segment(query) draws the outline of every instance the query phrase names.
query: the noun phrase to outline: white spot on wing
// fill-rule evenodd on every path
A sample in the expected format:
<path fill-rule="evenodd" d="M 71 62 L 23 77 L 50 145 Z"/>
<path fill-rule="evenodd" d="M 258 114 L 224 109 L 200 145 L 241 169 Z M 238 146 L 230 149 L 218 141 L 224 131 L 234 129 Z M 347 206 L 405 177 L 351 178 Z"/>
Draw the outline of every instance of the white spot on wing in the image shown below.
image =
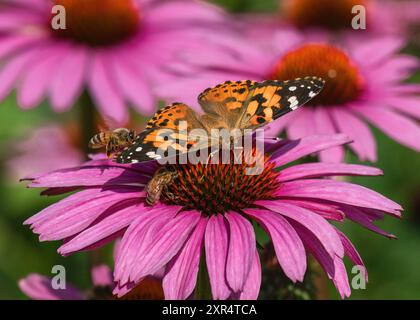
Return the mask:
<path fill-rule="evenodd" d="M 291 86 L 289 89 L 289 91 L 294 91 L 298 88 L 295 86 Z"/>
<path fill-rule="evenodd" d="M 135 150 L 136 152 L 140 152 L 143 148 L 141 147 L 137 147 Z"/>
<path fill-rule="evenodd" d="M 288 100 L 290 104 L 291 105 L 289 107 L 293 110 L 297 109 L 299 102 L 300 101 L 298 101 L 296 96 L 293 96 L 288 99 Z"/>

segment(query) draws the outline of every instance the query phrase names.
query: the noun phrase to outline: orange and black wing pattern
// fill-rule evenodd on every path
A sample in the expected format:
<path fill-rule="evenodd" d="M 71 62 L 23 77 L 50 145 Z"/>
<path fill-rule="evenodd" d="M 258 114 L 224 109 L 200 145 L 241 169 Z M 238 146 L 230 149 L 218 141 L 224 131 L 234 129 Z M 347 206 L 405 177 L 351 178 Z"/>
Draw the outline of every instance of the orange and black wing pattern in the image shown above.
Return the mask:
<path fill-rule="evenodd" d="M 322 89 L 325 82 L 321 78 L 315 77 L 306 77 L 287 81 L 267 80 L 262 82 L 256 83 L 250 88 L 248 97 L 244 103 L 241 117 L 236 126 L 241 129 L 255 129 L 275 120 L 291 111 L 295 110 L 316 96 Z"/>
<path fill-rule="evenodd" d="M 178 154 L 187 152 L 195 143 L 195 141 L 189 141 L 187 134 L 182 130 L 190 130 L 202 127 L 197 114 L 190 108 L 186 105 L 181 103 L 174 103 L 161 109 L 151 118 L 147 124 L 145 130 L 138 135 L 132 144 L 117 156 L 116 161 L 120 163 L 135 163 L 154 160 L 158 160 L 173 154 Z M 184 127 L 181 126 L 185 123 Z"/>

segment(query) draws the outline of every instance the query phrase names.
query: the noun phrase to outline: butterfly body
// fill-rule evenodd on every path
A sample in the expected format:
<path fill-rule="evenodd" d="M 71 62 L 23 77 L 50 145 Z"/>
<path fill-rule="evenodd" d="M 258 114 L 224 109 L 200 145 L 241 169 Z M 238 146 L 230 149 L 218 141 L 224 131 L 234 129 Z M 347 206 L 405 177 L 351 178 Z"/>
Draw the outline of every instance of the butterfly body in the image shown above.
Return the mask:
<path fill-rule="evenodd" d="M 236 130 L 242 133 L 245 129 L 254 130 L 260 128 L 286 114 L 296 109 L 317 95 L 323 89 L 324 81 L 317 77 L 307 77 L 286 81 L 267 80 L 262 82 L 255 82 L 250 80 L 236 81 L 227 81 L 216 86 L 205 90 L 198 96 L 198 100 L 205 114 L 200 115 L 183 103 L 174 103 L 158 111 L 147 124 L 146 129 L 137 136 L 134 141 L 117 156 L 116 161 L 120 163 L 134 163 L 161 159 L 164 152 L 173 151 L 179 154 L 200 150 L 210 146 L 216 141 L 208 139 L 212 136 L 212 130 L 219 130 L 224 129 L 228 131 Z M 195 134 L 190 134 L 191 130 Z"/>

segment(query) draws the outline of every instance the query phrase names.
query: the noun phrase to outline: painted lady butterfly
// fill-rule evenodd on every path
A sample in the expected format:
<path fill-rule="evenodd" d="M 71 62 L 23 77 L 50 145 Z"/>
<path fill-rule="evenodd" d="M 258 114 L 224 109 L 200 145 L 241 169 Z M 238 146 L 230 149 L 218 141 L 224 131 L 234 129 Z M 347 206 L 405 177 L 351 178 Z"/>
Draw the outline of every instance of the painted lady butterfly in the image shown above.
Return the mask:
<path fill-rule="evenodd" d="M 116 161 L 120 163 L 134 163 L 160 159 L 161 155 L 156 151 L 159 149 L 165 151 L 172 149 L 179 153 L 189 152 L 191 150 L 199 150 L 202 146 L 191 140 L 179 131 L 179 121 L 186 121 L 188 133 L 193 129 L 202 129 L 210 136 L 211 129 L 225 129 L 229 130 L 236 129 L 256 129 L 263 126 L 296 109 L 317 95 L 322 89 L 325 82 L 319 77 L 306 77 L 285 81 L 268 80 L 261 82 L 256 82 L 248 80 L 240 81 L 227 81 L 216 86 L 205 90 L 198 96 L 198 101 L 205 114 L 200 115 L 183 103 L 174 103 L 158 111 L 147 124 L 146 129 L 137 136 L 132 144 L 117 156 Z M 173 134 L 169 135 L 169 141 L 166 129 L 170 129 Z M 162 133 L 166 138 L 162 139 Z"/>

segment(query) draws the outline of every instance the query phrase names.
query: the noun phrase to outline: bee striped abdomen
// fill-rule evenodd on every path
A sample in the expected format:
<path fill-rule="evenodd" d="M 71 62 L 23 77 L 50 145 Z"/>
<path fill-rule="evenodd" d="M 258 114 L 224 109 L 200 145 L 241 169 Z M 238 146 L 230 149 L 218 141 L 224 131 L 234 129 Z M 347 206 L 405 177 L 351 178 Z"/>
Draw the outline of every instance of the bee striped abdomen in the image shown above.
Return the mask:
<path fill-rule="evenodd" d="M 100 148 L 106 146 L 109 140 L 109 134 L 108 134 L 105 132 L 101 132 L 93 136 L 89 142 L 89 147 L 92 148 Z"/>

